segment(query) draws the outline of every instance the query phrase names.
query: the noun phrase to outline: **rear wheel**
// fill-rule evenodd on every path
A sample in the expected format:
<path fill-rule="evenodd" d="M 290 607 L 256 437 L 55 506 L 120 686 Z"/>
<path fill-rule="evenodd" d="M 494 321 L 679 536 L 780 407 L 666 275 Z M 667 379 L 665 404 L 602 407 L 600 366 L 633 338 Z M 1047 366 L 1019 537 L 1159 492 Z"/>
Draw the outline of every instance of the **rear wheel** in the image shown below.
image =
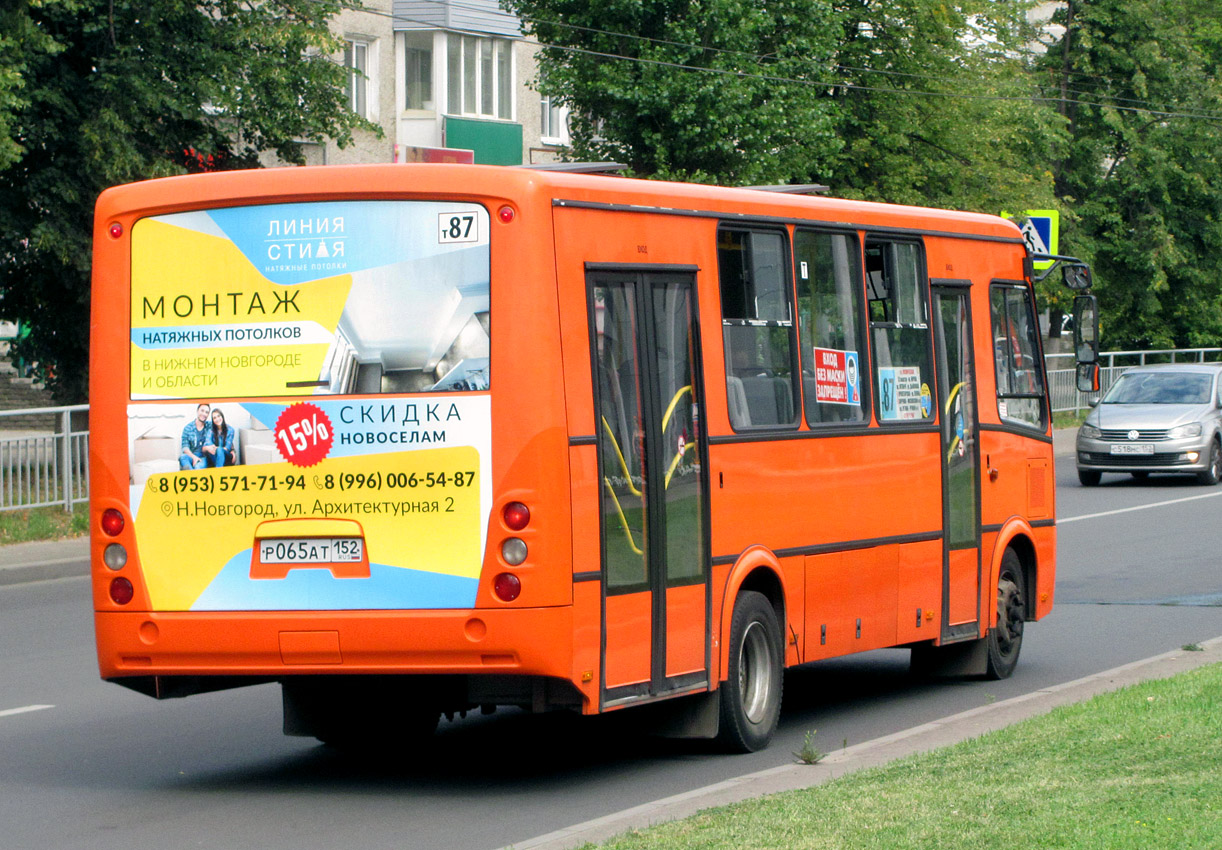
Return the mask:
<path fill-rule="evenodd" d="M 1017 664 L 1023 639 L 1026 611 L 1023 570 L 1018 557 L 1012 549 L 1007 549 L 1001 563 L 997 591 L 997 622 L 987 635 L 987 657 L 986 676 L 991 679 L 1004 679 L 1011 675 Z"/>
<path fill-rule="evenodd" d="M 1205 470 L 1197 474 L 1198 481 L 1203 485 L 1212 486 L 1217 484 L 1222 477 L 1222 448 L 1218 439 L 1214 439 L 1210 445 L 1208 465 Z"/>
<path fill-rule="evenodd" d="M 1097 486 L 1101 480 L 1101 473 L 1097 471 L 1078 469 L 1078 475 L 1080 483 L 1084 486 Z"/>
<path fill-rule="evenodd" d="M 753 752 L 766 747 L 777 727 L 781 702 L 782 682 L 783 646 L 776 614 L 766 597 L 755 591 L 743 591 L 736 602 L 731 624 L 728 677 L 721 690 L 719 740 L 727 749 L 737 752 Z"/>

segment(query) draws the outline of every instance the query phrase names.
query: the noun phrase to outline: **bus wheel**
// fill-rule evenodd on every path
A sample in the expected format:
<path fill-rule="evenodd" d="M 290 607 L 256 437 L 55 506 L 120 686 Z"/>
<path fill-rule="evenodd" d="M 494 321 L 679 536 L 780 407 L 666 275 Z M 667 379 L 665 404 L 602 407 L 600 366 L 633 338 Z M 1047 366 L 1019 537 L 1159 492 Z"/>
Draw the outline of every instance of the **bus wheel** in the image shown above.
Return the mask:
<path fill-rule="evenodd" d="M 1023 571 L 1018 557 L 1012 549 L 1007 549 L 1001 563 L 997 592 L 998 615 L 996 624 L 987 634 L 987 657 L 986 676 L 990 679 L 1004 679 L 1011 675 L 1018 661 L 1022 643 L 1026 608 L 1023 591 Z"/>
<path fill-rule="evenodd" d="M 743 591 L 736 602 L 731 623 L 728 677 L 721 690 L 719 741 L 729 750 L 735 752 L 753 752 L 766 747 L 778 725 L 782 687 L 783 645 L 775 611 L 764 595 L 753 591 Z"/>

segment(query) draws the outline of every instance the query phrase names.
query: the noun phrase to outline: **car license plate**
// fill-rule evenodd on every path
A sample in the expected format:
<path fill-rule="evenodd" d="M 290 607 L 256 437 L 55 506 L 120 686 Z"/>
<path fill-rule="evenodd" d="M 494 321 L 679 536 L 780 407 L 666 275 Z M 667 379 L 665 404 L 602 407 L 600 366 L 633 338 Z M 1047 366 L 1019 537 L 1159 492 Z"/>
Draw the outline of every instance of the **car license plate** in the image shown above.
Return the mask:
<path fill-rule="evenodd" d="M 1132 444 L 1124 443 L 1110 446 L 1110 454 L 1115 455 L 1150 455 L 1154 454 L 1154 445 L 1137 443 Z"/>
<path fill-rule="evenodd" d="M 363 538 L 321 538 L 273 539 L 269 538 L 258 542 L 260 562 L 267 564 L 278 563 L 320 564 L 325 563 L 355 563 L 363 560 Z"/>

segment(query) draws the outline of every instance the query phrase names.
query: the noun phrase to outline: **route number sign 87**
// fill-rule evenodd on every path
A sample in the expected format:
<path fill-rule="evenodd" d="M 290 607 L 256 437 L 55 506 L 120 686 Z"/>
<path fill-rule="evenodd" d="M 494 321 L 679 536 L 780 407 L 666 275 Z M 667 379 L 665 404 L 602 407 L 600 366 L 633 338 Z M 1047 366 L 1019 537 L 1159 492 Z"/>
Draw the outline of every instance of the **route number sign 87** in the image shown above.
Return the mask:
<path fill-rule="evenodd" d="M 476 214 L 472 212 L 463 212 L 461 213 L 439 213 L 439 243 L 477 242 L 479 238 Z"/>

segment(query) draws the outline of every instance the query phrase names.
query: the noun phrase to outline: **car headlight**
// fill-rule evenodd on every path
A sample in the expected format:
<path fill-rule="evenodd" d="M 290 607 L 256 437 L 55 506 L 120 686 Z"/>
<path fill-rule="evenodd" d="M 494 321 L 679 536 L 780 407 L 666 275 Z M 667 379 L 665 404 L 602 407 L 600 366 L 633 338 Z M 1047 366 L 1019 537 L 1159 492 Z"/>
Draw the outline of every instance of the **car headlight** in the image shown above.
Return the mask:
<path fill-rule="evenodd" d="M 1167 435 L 1169 439 L 1176 439 L 1201 436 L 1202 430 L 1202 424 L 1198 422 L 1175 427 L 1169 430 Z"/>
<path fill-rule="evenodd" d="M 1084 424 L 1080 427 L 1079 432 L 1080 436 L 1093 439 L 1098 439 L 1101 435 L 1101 430 L 1092 425 Z"/>

